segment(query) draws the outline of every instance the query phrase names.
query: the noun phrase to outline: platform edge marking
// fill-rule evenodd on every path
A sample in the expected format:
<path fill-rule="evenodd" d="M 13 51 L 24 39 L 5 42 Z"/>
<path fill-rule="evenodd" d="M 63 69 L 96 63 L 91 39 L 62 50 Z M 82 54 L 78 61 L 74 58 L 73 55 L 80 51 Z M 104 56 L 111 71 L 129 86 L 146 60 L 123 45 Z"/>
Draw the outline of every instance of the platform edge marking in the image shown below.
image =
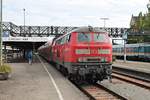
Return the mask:
<path fill-rule="evenodd" d="M 51 79 L 54 86 L 56 90 L 60 100 L 64 100 L 62 95 L 57 85 L 56 84 L 55 80 L 54 79 L 51 74 L 50 74 L 48 70 L 41 59 L 40 59 L 39 55 L 38 57 L 45 70 L 49 76 L 50 80 Z"/>

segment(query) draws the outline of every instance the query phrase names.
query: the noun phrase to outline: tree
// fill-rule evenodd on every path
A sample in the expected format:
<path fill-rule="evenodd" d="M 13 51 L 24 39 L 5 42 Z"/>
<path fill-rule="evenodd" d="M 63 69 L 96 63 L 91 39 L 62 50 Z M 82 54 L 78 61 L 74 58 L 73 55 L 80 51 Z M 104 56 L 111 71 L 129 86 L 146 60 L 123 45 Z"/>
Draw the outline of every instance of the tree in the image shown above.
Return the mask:
<path fill-rule="evenodd" d="M 144 22 L 144 26 L 143 29 L 146 30 L 150 30 L 150 14 L 149 12 L 145 18 Z"/>

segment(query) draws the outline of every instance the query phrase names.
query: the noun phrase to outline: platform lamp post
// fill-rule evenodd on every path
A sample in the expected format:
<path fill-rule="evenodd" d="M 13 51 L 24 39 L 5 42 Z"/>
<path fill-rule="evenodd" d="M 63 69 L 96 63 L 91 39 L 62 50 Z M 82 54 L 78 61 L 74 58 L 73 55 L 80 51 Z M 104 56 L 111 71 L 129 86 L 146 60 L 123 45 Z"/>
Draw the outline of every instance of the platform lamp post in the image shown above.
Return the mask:
<path fill-rule="evenodd" d="M 149 1 L 149 3 L 147 5 L 148 10 L 148 14 L 150 14 L 150 0 Z"/>
<path fill-rule="evenodd" d="M 23 8 L 23 25 L 24 23 L 23 28 L 23 33 L 24 31 L 23 36 L 25 36 L 25 8 Z M 23 58 L 25 58 L 25 53 L 26 51 L 24 46 L 23 53 Z"/>
<path fill-rule="evenodd" d="M 2 0 L 0 0 L 0 66 L 2 66 L 2 31 L 3 33 L 2 24 Z"/>
<path fill-rule="evenodd" d="M 109 18 L 99 18 L 104 21 L 104 28 L 105 30 L 106 20 L 109 20 Z"/>
<path fill-rule="evenodd" d="M 125 63 L 127 59 L 126 56 L 126 44 L 127 40 L 128 32 L 124 32 L 123 36 L 122 37 L 124 41 L 124 61 Z"/>
<path fill-rule="evenodd" d="M 25 34 L 25 8 L 23 8 L 23 12 L 24 20 L 24 36 Z"/>

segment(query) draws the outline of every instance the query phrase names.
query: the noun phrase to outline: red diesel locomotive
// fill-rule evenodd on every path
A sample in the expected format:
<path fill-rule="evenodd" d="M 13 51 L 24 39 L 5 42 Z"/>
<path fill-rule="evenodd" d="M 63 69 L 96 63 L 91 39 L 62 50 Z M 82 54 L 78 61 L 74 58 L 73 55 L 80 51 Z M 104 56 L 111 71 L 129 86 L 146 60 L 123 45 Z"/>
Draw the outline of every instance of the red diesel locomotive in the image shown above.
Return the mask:
<path fill-rule="evenodd" d="M 108 35 L 108 33 L 99 29 L 94 28 L 90 27 L 81 27 L 83 28 L 78 28 L 55 39 L 51 42 L 47 43 L 39 48 L 39 54 L 48 60 L 56 63 L 58 69 L 59 69 L 63 72 L 68 75 L 68 77 L 72 80 L 78 81 L 86 80 L 92 82 L 102 81 L 102 80 L 107 78 L 110 79 L 111 79 L 112 67 L 111 68 L 112 58 L 112 44 Z"/>

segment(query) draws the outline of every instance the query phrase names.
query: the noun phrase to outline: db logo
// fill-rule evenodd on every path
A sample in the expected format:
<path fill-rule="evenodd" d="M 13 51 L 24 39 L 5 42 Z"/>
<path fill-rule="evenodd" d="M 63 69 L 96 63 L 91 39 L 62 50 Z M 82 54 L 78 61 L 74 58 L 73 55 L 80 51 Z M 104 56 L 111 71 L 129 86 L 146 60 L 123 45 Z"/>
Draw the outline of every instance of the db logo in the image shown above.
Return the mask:
<path fill-rule="evenodd" d="M 98 50 L 96 49 L 92 49 L 91 52 L 91 54 L 97 54 L 98 52 Z"/>

